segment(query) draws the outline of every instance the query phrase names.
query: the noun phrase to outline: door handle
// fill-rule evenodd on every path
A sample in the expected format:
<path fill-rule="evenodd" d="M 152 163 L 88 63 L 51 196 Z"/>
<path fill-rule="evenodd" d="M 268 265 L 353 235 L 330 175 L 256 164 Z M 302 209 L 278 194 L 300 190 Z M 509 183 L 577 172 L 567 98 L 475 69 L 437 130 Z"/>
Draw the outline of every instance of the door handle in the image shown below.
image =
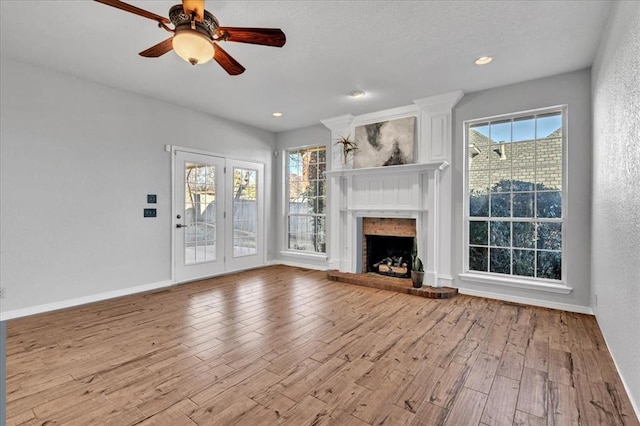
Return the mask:
<path fill-rule="evenodd" d="M 176 228 L 181 228 L 186 227 L 189 225 L 185 225 L 178 223 L 177 225 L 176 223 Z"/>

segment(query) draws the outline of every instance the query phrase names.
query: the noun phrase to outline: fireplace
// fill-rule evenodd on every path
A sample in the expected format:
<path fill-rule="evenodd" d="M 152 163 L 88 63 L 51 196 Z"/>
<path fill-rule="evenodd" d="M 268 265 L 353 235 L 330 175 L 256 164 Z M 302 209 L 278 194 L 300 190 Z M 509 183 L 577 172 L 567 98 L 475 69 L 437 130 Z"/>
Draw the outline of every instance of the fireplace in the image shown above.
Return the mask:
<path fill-rule="evenodd" d="M 448 167 L 448 162 L 437 163 L 423 163 L 375 168 L 351 169 L 326 171 L 331 183 L 332 202 L 328 216 L 335 231 L 330 240 L 329 268 L 348 273 L 363 273 L 369 269 L 366 254 L 367 248 L 366 235 L 377 235 L 410 237 L 417 242 L 418 256 L 423 260 L 425 276 L 424 283 L 436 288 L 451 283 L 452 277 L 441 272 L 450 270 L 451 214 L 441 214 L 440 197 L 447 198 L 446 207 L 450 201 L 448 193 L 439 193 L 440 172 Z"/>
<path fill-rule="evenodd" d="M 366 272 L 375 272 L 384 275 L 396 277 L 410 277 L 411 267 L 411 252 L 413 245 L 413 237 L 405 237 L 370 235 L 365 237 L 366 241 L 366 257 L 364 265 L 366 265 Z"/>
<path fill-rule="evenodd" d="M 329 169 L 325 172 L 328 182 L 327 220 L 331 231 L 327 251 L 329 268 L 345 273 L 360 273 L 366 268 L 361 252 L 367 249 L 363 242 L 362 219 L 369 217 L 414 219 L 414 235 L 417 240 L 419 256 L 424 263 L 425 283 L 434 287 L 449 286 L 453 283 L 452 271 L 453 219 L 453 178 L 456 172 L 447 170 L 452 160 L 453 108 L 464 95 L 463 91 L 453 91 L 416 100 L 410 105 L 356 116 L 348 114 L 322 120 L 323 124 L 332 132 L 327 146 L 330 151 Z M 387 121 L 411 116 L 416 117 L 414 140 L 414 156 L 412 164 L 364 168 L 353 168 L 352 158 L 344 161 L 342 149 L 330 141 L 355 132 L 358 126 Z"/>
<path fill-rule="evenodd" d="M 416 234 L 416 220 L 412 218 L 397 218 L 363 217 L 362 222 L 362 272 L 374 272 L 384 275 L 398 277 L 409 277 L 411 269 L 411 252 Z"/>

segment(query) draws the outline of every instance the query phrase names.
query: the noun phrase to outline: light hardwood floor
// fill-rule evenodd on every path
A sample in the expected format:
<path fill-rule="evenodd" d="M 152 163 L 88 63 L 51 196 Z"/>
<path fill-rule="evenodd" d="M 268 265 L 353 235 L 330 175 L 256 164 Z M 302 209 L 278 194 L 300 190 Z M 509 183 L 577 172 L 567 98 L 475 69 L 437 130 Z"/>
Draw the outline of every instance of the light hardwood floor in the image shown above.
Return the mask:
<path fill-rule="evenodd" d="M 138 295 L 8 322 L 7 331 L 7 413 L 9 425 L 226 425 L 230 424 L 351 425 L 481 425 L 638 425 L 594 317 L 461 295 L 449 300 L 435 300 L 329 281 L 323 272 L 276 266 L 179 286 L 149 294 Z"/>

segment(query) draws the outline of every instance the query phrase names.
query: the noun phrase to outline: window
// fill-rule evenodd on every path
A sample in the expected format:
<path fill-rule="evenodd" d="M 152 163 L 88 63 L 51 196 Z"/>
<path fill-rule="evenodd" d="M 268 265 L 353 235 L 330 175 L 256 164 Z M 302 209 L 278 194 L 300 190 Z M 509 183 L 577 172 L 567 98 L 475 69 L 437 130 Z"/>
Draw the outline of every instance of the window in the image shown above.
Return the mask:
<path fill-rule="evenodd" d="M 466 245 L 465 268 L 467 272 L 498 274 L 527 279 L 561 281 L 563 277 L 563 209 L 564 187 L 563 149 L 565 141 L 564 108 L 555 108 L 534 112 L 466 122 L 467 159 L 466 168 L 466 198 L 465 233 Z"/>
<path fill-rule="evenodd" d="M 313 253 L 326 253 L 326 148 L 322 146 L 290 150 L 287 154 L 286 174 L 287 192 L 286 220 L 287 226 L 287 249 Z"/>
<path fill-rule="evenodd" d="M 257 181 L 258 171 L 253 169 L 233 167 L 233 189 L 234 193 L 233 204 L 233 256 L 236 257 L 254 255 L 258 253 L 258 236 L 257 232 L 258 222 L 258 188 Z"/>

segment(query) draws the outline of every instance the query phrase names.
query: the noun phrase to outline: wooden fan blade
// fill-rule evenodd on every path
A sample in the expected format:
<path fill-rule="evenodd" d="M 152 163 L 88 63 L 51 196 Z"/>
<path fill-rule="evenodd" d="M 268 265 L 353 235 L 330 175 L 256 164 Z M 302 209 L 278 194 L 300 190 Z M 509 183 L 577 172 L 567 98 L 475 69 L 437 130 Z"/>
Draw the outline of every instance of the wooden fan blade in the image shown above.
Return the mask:
<path fill-rule="evenodd" d="M 147 57 L 159 57 L 172 50 L 173 49 L 172 42 L 173 36 L 139 53 L 140 56 Z"/>
<path fill-rule="evenodd" d="M 238 75 L 244 72 L 245 68 L 240 64 L 224 50 L 216 43 L 214 46 L 214 55 L 213 59 L 230 75 Z"/>
<path fill-rule="evenodd" d="M 270 46 L 281 47 L 286 43 L 286 38 L 284 33 L 280 29 L 268 28 L 251 28 L 229 27 L 218 27 L 217 32 L 218 36 L 228 41 Z"/>
<path fill-rule="evenodd" d="M 197 19 L 199 22 L 203 22 L 205 1 L 203 0 L 182 0 L 184 13 L 190 16 L 192 11 L 197 14 Z"/>
<path fill-rule="evenodd" d="M 128 4 L 118 0 L 94 0 L 100 3 L 114 7 L 137 15 L 163 23 L 167 24 L 171 23 L 169 19 L 155 14 L 139 8 Z"/>

